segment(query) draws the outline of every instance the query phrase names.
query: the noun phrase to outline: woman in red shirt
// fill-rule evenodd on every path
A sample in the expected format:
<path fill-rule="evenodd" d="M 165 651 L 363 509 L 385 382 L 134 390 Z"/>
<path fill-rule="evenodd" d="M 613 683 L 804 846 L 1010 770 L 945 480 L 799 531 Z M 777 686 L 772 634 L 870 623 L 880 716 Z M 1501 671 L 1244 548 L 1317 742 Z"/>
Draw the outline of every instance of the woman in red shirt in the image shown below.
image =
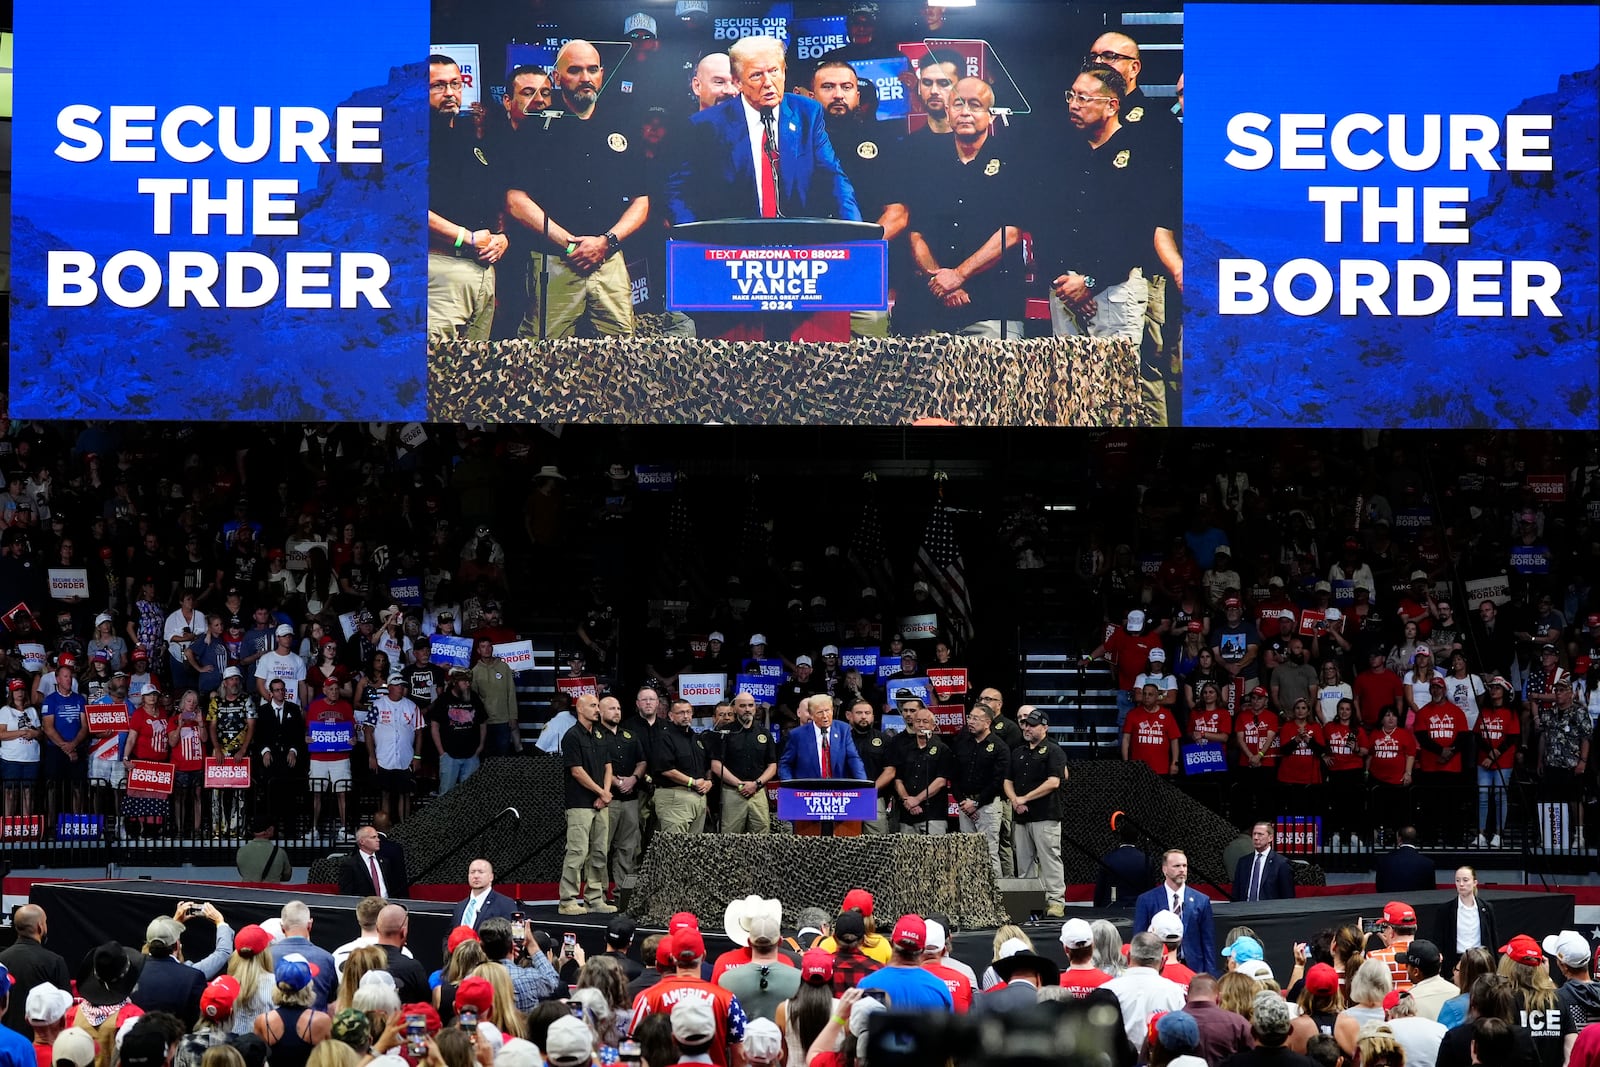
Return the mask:
<path fill-rule="evenodd" d="M 1499 847 L 1506 816 L 1507 794 L 1513 765 L 1518 756 L 1520 723 L 1517 711 L 1509 705 L 1510 685 L 1505 679 L 1497 676 L 1488 683 L 1485 705 L 1480 709 L 1475 731 L 1477 743 L 1478 827 L 1477 844 Z M 1491 832 L 1487 814 L 1492 805 L 1495 812 L 1492 835 L 1485 843 L 1485 836 Z"/>
<path fill-rule="evenodd" d="M 1383 816 L 1386 825 L 1399 827 L 1412 820 L 1412 773 L 1418 750 L 1417 742 L 1411 732 L 1399 726 L 1400 713 L 1394 705 L 1385 705 L 1380 712 L 1378 729 L 1367 736 L 1371 753 L 1368 759 L 1368 772 L 1373 782 L 1372 810 Z"/>
<path fill-rule="evenodd" d="M 205 751 L 206 724 L 198 693 L 191 689 L 185 691 L 179 700 L 177 709 L 168 726 L 174 772 L 174 796 L 189 798 L 189 805 L 179 804 L 178 814 L 188 820 L 179 830 L 196 833 L 201 824 L 201 792 Z"/>
<path fill-rule="evenodd" d="M 1365 734 L 1356 720 L 1354 702 L 1349 697 L 1337 701 L 1334 719 L 1323 728 L 1328 751 L 1323 760 L 1329 789 L 1328 825 L 1331 833 L 1329 847 L 1333 850 L 1341 849 L 1341 834 L 1352 833 L 1351 845 L 1355 846 L 1360 830 L 1364 825 L 1365 758 L 1370 752 Z"/>
<path fill-rule="evenodd" d="M 171 763 L 171 737 L 177 730 L 169 728 L 167 717 L 160 705 L 161 694 L 154 685 L 147 683 L 141 690 L 139 707 L 131 714 L 128 730 L 125 734 L 124 760 L 158 763 Z M 166 822 L 169 810 L 169 797 L 150 793 L 136 794 L 131 787 L 123 799 L 123 815 L 131 821 L 154 828 Z"/>
<path fill-rule="evenodd" d="M 1300 697 L 1292 704 L 1288 718 L 1279 731 L 1277 776 L 1283 811 L 1287 814 L 1311 817 L 1322 815 L 1325 801 L 1322 788 L 1323 776 L 1322 759 L 1327 750 L 1321 726 L 1312 715 L 1309 700 Z"/>

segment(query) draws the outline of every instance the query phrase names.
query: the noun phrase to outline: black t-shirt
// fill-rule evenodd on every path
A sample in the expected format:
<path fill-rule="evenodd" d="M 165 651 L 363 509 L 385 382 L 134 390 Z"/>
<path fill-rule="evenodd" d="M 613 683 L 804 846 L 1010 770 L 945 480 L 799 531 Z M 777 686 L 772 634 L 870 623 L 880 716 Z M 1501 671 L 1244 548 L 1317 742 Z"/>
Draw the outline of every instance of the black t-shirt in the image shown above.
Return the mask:
<path fill-rule="evenodd" d="M 852 738 L 862 761 L 867 778 L 875 781 L 888 763 L 890 743 L 880 730 L 870 729 L 864 731 L 852 729 Z"/>
<path fill-rule="evenodd" d="M 965 729 L 956 735 L 952 745 L 953 763 L 952 789 L 958 800 L 970 798 L 984 804 L 1003 794 L 1003 781 L 1009 775 L 1010 755 L 1008 746 L 991 732 L 980 741 Z"/>
<path fill-rule="evenodd" d="M 1090 146 L 1083 134 L 1064 124 L 1060 130 L 1044 134 L 1049 148 L 1038 172 L 1039 187 L 1030 196 L 1033 202 L 1051 204 L 1057 209 L 1042 213 L 1033 220 L 1040 274 L 1047 282 L 1071 270 L 1095 277 L 1096 293 L 1126 280 L 1133 267 L 1143 267 L 1150 259 L 1160 195 L 1148 188 L 1158 164 L 1159 152 L 1148 148 L 1145 140 L 1122 127 L 1097 149 Z"/>
<path fill-rule="evenodd" d="M 753 724 L 748 728 L 741 727 L 737 722 L 722 735 L 719 756 L 724 765 L 725 770 L 741 781 L 754 781 L 777 761 L 776 747 L 772 742 L 772 735 L 758 724 Z"/>
<path fill-rule="evenodd" d="M 581 766 L 597 786 L 603 785 L 606 769 L 610 761 L 608 747 L 602 738 L 579 724 L 568 729 L 562 739 L 561 748 L 564 766 L 568 772 L 564 779 L 564 805 L 567 809 L 592 807 L 597 795 L 579 782 L 570 771 Z"/>
<path fill-rule="evenodd" d="M 521 152 L 512 160 L 510 186 L 524 192 L 547 212 L 552 220 L 576 236 L 600 235 L 613 228 L 634 199 L 646 195 L 647 187 L 641 136 L 625 110 L 612 106 L 614 101 L 601 100 L 587 121 L 569 115 L 554 121 L 539 137 L 523 140 Z M 553 106 L 560 110 L 567 105 L 558 97 Z"/>
<path fill-rule="evenodd" d="M 657 734 L 651 765 L 658 788 L 681 785 L 674 780 L 669 782 L 663 775 L 669 770 L 679 771 L 694 779 L 707 778 L 709 769 L 709 758 L 703 738 L 690 729 L 678 727 L 669 723 Z"/>
<path fill-rule="evenodd" d="M 481 742 L 480 729 L 487 721 L 486 711 L 478 697 L 469 694 L 465 699 L 448 693 L 434 702 L 427 714 L 427 722 L 438 725 L 444 753 L 453 759 L 468 759 L 476 754 Z"/>
<path fill-rule="evenodd" d="M 936 735 L 930 739 L 926 748 L 919 747 L 914 736 L 908 732 L 897 735 L 891 747 L 889 763 L 895 767 L 897 780 L 902 783 L 907 794 L 914 795 L 925 789 L 936 778 L 950 779 L 950 749 L 944 740 Z M 943 795 L 929 796 L 920 814 L 912 814 L 901 807 L 901 822 L 923 823 L 931 817 L 942 821 L 946 817 L 947 805 Z"/>
<path fill-rule="evenodd" d="M 445 671 L 432 664 L 419 665 L 413 662 L 405 667 L 403 672 L 408 684 L 410 698 L 419 705 L 432 702 L 445 693 L 448 681 Z"/>
<path fill-rule="evenodd" d="M 379 945 L 386 957 L 384 969 L 394 978 L 401 1003 L 406 1004 L 431 1001 L 427 978 L 421 966 L 415 960 L 405 956 L 400 948 L 388 945 Z"/>
<path fill-rule="evenodd" d="M 645 761 L 648 772 L 645 739 L 636 729 L 640 722 L 623 723 L 614 731 L 602 725 L 599 730 L 599 736 L 605 744 L 612 767 L 614 777 L 619 779 L 633 774 L 641 761 Z M 641 794 L 641 786 L 636 785 L 632 793 L 628 794 L 626 799 L 637 799 Z M 615 798 L 624 796 L 614 785 L 611 793 Z"/>
<path fill-rule="evenodd" d="M 455 116 L 453 126 L 450 120 L 435 115 L 429 140 L 429 208 L 450 222 L 470 230 L 499 228 L 501 172 L 493 165 L 490 153 L 496 148 L 496 141 L 478 139 L 470 116 Z"/>
<path fill-rule="evenodd" d="M 828 136 L 841 166 L 854 189 L 863 221 L 876 222 L 888 203 L 901 201 L 908 193 L 900 186 L 896 144 L 888 129 L 874 121 L 839 120 L 830 118 L 827 125 Z"/>
<path fill-rule="evenodd" d="M 1047 738 L 1034 747 L 1023 743 L 1011 751 L 1009 779 L 1016 794 L 1021 797 L 1032 791 L 1050 777 L 1066 778 L 1066 762 L 1064 753 L 1058 745 Z M 1045 797 L 1030 803 L 1027 812 L 1015 814 L 1014 821 L 1022 823 L 1057 820 L 1061 819 L 1060 806 L 1060 786 Z"/>

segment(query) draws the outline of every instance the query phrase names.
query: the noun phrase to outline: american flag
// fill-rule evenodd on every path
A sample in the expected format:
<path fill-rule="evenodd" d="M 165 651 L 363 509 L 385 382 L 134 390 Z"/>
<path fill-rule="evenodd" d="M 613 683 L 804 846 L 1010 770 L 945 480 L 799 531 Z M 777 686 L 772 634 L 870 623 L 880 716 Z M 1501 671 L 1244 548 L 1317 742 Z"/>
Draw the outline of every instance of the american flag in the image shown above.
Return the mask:
<path fill-rule="evenodd" d="M 888 597 L 893 587 L 893 571 L 884 550 L 881 522 L 877 500 L 877 486 L 870 481 L 864 485 L 864 497 L 859 518 L 846 556 L 854 568 L 864 587 L 871 587 L 877 590 L 880 597 Z"/>
<path fill-rule="evenodd" d="M 931 598 L 938 606 L 948 622 L 951 634 L 957 644 L 970 642 L 973 636 L 972 607 L 964 572 L 964 566 L 951 517 L 952 511 L 939 502 L 930 516 L 913 568 L 917 578 L 927 582 Z"/>

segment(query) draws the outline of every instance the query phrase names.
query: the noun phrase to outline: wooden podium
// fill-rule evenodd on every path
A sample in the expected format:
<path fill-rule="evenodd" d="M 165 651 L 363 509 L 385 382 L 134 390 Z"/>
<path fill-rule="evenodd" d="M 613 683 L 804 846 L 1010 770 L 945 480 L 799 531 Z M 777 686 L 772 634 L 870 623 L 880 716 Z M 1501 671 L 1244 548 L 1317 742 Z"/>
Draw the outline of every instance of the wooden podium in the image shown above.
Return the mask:
<path fill-rule="evenodd" d="M 863 821 L 876 820 L 878 798 L 876 786 L 872 781 L 840 778 L 791 779 L 778 784 L 778 819 L 792 823 L 797 836 L 857 837 L 861 835 Z"/>

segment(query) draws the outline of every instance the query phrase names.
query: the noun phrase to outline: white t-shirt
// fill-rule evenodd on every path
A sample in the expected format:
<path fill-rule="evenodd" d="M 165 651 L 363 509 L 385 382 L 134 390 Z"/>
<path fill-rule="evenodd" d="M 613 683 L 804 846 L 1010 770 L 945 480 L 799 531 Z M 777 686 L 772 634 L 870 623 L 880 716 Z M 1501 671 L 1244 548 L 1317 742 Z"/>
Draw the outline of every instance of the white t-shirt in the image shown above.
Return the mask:
<path fill-rule="evenodd" d="M 1319 684 L 1316 693 L 1318 711 L 1321 721 L 1325 724 L 1333 721 L 1337 713 L 1337 705 L 1341 699 L 1353 699 L 1353 689 L 1350 684 L 1341 682 L 1333 685 Z"/>
<path fill-rule="evenodd" d="M 1405 671 L 1403 681 L 1408 688 L 1416 707 L 1420 708 L 1426 706 L 1431 701 L 1430 692 L 1431 680 L 1436 677 L 1443 678 L 1445 673 L 1437 667 L 1419 673 L 1414 669 Z M 1403 724 L 1409 727 L 1409 722 Z"/>
<path fill-rule="evenodd" d="M 373 748 L 380 768 L 386 770 L 406 770 L 411 768 L 414 749 L 414 735 L 422 726 L 422 715 L 416 704 L 407 697 L 394 702 L 385 695 L 375 700 L 365 721 L 372 730 Z"/>
<path fill-rule="evenodd" d="M 273 651 L 265 654 L 256 662 L 255 677 L 258 682 L 264 682 L 264 689 L 274 678 L 284 681 L 287 691 L 286 696 L 291 700 L 299 700 L 299 685 L 306 677 L 306 662 L 296 654 L 281 654 Z"/>
<path fill-rule="evenodd" d="M 1469 673 L 1466 678 L 1457 678 L 1452 675 L 1446 677 L 1446 699 L 1461 709 L 1466 717 L 1469 729 L 1475 729 L 1479 714 L 1478 697 L 1484 694 L 1485 687 L 1480 677 Z"/>
<path fill-rule="evenodd" d="M 180 608 L 171 613 L 166 619 L 163 630 L 163 637 L 168 643 L 169 656 L 175 659 L 182 659 L 189 642 L 177 642 L 172 639 L 182 634 L 186 627 L 199 636 L 206 632 L 206 617 L 196 609 L 186 620 Z"/>
<path fill-rule="evenodd" d="M 1406 1067 L 1435 1067 L 1439 1046 L 1446 1031 L 1445 1027 L 1437 1021 L 1420 1017 L 1408 1017 L 1388 1020 L 1386 1024 L 1392 1031 L 1396 1040 L 1404 1050 Z"/>
<path fill-rule="evenodd" d="M 1135 680 L 1134 691 L 1141 690 L 1145 684 L 1156 684 L 1164 693 L 1176 691 L 1177 687 L 1175 676 L 1170 675 L 1142 673 Z"/>
<path fill-rule="evenodd" d="M 39 741 L 16 738 L 0 743 L 0 759 L 16 763 L 38 763 L 41 757 Z M 40 712 L 31 706 L 19 709 L 8 704 L 0 708 L 0 729 L 11 730 L 26 728 L 40 729 L 41 725 Z"/>

